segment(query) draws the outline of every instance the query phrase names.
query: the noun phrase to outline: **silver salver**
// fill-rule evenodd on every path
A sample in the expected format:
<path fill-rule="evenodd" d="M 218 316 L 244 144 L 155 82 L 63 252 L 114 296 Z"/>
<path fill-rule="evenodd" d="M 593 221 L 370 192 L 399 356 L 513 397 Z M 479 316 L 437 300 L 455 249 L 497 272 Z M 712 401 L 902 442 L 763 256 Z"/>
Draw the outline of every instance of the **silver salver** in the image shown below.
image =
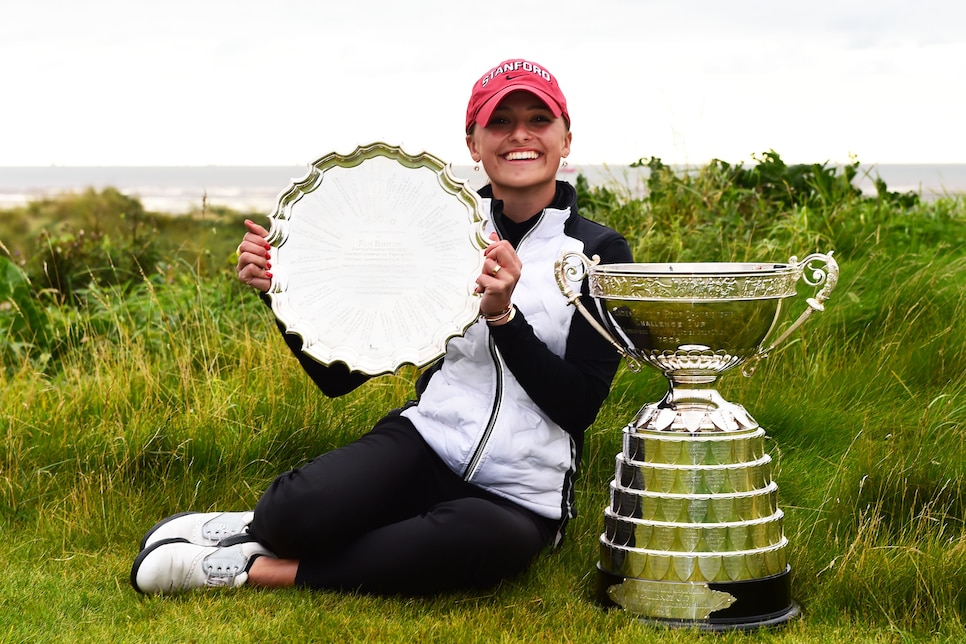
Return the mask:
<path fill-rule="evenodd" d="M 309 165 L 307 175 L 281 192 L 270 220 L 272 282 L 268 293 L 273 311 L 287 333 L 300 335 L 304 354 L 325 365 L 342 362 L 352 370 L 372 375 L 394 372 L 403 365 L 425 366 L 443 355 L 448 339 L 462 334 L 479 316 L 479 297 L 475 292 L 475 281 L 482 269 L 485 219 L 478 195 L 452 174 L 451 167 L 429 153 L 411 155 L 398 147 L 379 142 L 359 147 L 349 154 L 330 153 Z"/>

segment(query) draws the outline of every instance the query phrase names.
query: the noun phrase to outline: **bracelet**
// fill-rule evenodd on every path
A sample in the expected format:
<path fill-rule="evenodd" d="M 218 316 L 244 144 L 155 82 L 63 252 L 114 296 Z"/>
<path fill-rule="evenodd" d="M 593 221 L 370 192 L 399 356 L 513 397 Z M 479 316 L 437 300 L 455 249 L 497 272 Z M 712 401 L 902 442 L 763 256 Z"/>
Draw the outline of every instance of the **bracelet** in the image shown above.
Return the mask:
<path fill-rule="evenodd" d="M 508 322 L 513 319 L 515 312 L 515 308 L 511 303 L 505 310 L 497 314 L 492 315 L 480 314 L 487 323 L 502 321 L 505 317 Z"/>

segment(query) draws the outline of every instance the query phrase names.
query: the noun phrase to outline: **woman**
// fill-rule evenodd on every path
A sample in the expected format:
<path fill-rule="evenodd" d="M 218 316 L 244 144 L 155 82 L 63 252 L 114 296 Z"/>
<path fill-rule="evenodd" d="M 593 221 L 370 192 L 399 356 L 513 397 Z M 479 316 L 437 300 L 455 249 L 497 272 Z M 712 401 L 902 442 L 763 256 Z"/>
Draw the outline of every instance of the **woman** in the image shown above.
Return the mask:
<path fill-rule="evenodd" d="M 472 158 L 482 165 L 491 182 L 479 192 L 489 213 L 490 238 L 476 289 L 480 296 L 480 319 L 462 336 L 451 339 L 442 359 L 418 378 L 416 400 L 388 413 L 367 435 L 276 478 L 251 512 L 182 513 L 163 520 L 148 531 L 131 572 L 132 585 L 142 593 L 173 593 L 206 586 L 290 586 L 415 594 L 488 586 L 527 568 L 541 550 L 560 541 L 566 521 L 573 516 L 573 484 L 585 432 L 608 394 L 620 357 L 567 302 L 555 283 L 554 263 L 565 250 L 579 250 L 606 263 L 633 261 L 626 242 L 618 233 L 578 216 L 573 186 L 555 180 L 560 163 L 569 155 L 572 136 L 566 100 L 553 76 L 542 67 L 526 60 L 507 60 L 475 82 L 466 114 L 466 142 Z M 270 249 L 263 226 L 246 221 L 247 232 L 239 248 L 238 279 L 265 294 L 271 283 Z M 302 356 L 298 338 L 285 337 L 300 363 L 327 396 L 343 395 L 368 379 L 340 364 L 327 367 Z"/>

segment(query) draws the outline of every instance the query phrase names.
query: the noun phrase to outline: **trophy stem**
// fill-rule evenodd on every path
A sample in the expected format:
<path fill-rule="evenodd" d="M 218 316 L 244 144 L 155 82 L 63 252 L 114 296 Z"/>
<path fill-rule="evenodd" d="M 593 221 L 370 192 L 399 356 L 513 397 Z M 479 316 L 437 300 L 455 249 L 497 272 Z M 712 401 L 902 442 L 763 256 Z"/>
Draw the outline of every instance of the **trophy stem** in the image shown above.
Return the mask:
<path fill-rule="evenodd" d="M 627 428 L 632 431 L 685 432 L 689 433 L 750 431 L 760 426 L 741 405 L 725 400 L 715 388 L 717 375 L 693 375 L 675 374 L 668 377 L 669 389 L 660 402 L 645 404 Z"/>

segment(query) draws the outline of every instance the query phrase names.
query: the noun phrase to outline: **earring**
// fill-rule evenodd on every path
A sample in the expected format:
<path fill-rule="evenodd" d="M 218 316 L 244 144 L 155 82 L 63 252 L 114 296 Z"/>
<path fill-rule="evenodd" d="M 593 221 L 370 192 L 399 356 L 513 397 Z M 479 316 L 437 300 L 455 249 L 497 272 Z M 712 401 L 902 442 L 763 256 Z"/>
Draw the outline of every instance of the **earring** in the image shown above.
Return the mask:
<path fill-rule="evenodd" d="M 479 172 L 480 168 L 480 166 L 478 162 L 474 165 L 473 171 L 474 169 L 474 172 Z"/>
<path fill-rule="evenodd" d="M 564 167 L 564 168 L 568 166 L 568 163 L 565 157 L 562 162 L 562 167 Z"/>

